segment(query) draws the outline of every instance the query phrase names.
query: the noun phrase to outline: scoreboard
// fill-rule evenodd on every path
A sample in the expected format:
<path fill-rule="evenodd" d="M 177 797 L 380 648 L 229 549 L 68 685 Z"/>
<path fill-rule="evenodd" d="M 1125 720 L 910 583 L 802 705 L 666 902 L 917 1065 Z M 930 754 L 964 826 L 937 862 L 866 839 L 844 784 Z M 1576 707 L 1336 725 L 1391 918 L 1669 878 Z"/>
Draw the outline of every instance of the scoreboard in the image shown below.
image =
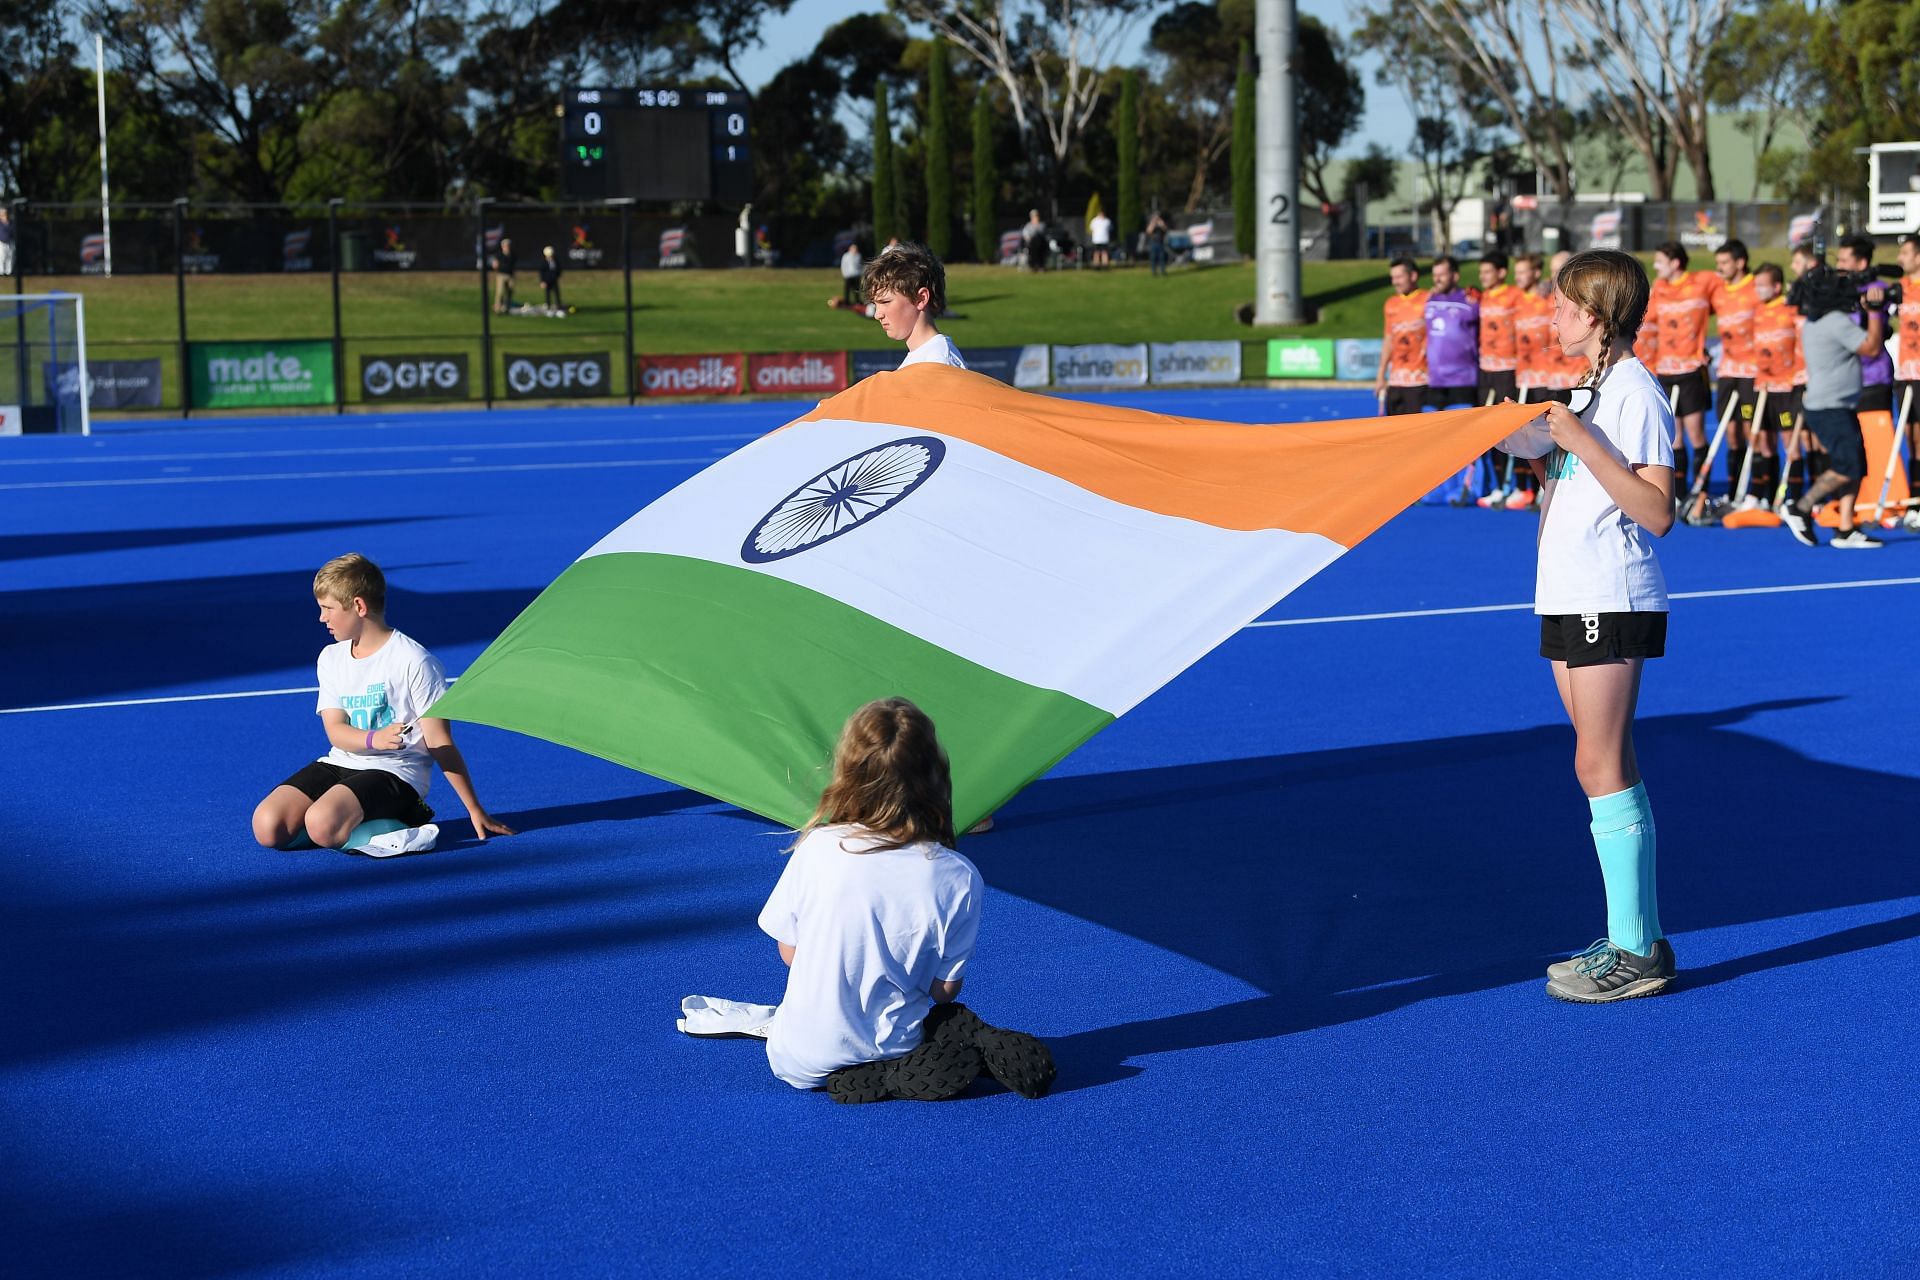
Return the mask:
<path fill-rule="evenodd" d="M 739 206 L 752 200 L 752 176 L 747 96 L 733 90 L 650 87 L 634 89 L 577 88 L 568 92 L 562 105 L 561 191 L 565 197 L 581 199 L 630 198 L 643 201 L 705 200 Z"/>

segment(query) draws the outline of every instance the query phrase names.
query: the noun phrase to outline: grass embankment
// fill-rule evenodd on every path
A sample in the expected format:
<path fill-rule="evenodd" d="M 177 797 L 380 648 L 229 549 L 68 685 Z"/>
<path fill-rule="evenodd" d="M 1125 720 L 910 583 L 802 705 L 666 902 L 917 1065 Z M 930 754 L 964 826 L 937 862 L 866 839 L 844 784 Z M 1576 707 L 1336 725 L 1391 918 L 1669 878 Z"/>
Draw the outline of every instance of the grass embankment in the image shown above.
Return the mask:
<path fill-rule="evenodd" d="M 1026 344 L 1240 339 L 1256 343 L 1272 336 L 1376 337 L 1387 287 L 1384 262 L 1345 261 L 1303 263 L 1303 293 L 1318 323 L 1292 329 L 1252 329 L 1236 321 L 1233 310 L 1254 297 L 1252 265 L 1178 269 L 1158 279 L 1141 267 L 1031 275 L 1008 268 L 956 266 L 949 273 L 950 316 L 941 326 L 963 348 Z M 636 354 L 884 349 L 891 345 L 873 322 L 824 305 L 841 291 L 837 270 L 636 271 L 632 314 Z M 349 402 L 357 401 L 359 354 L 467 352 L 478 385 L 482 290 L 472 273 L 355 273 L 340 280 Z M 332 300 L 328 276 L 190 276 L 186 282 L 187 336 L 190 341 L 326 338 L 332 334 Z M 26 292 L 69 291 L 85 295 L 90 349 L 94 359 L 163 358 L 165 404 L 179 406 L 175 280 L 170 276 L 29 278 Z M 496 388 L 501 386 L 501 354 L 611 351 L 617 368 L 625 338 L 621 273 L 579 271 L 565 276 L 565 295 L 578 313 L 563 320 L 531 316 L 492 317 Z M 1250 377 L 1265 374 L 1264 353 L 1252 345 L 1242 362 Z M 531 270 L 522 274 L 521 300 L 539 300 Z"/>

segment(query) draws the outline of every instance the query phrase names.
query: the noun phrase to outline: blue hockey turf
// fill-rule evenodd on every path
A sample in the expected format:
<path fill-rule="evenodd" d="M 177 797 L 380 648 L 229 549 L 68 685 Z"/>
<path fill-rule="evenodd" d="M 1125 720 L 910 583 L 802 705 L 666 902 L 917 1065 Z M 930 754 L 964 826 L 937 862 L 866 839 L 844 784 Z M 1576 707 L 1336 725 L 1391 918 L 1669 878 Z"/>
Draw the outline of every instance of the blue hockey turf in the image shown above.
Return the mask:
<path fill-rule="evenodd" d="M 1535 520 L 1522 514 L 1416 507 L 1083 748 L 1007 807 L 994 835 L 962 841 L 992 888 L 965 999 L 990 1020 L 1047 1036 L 1062 1072 L 1053 1096 L 1029 1102 L 984 1083 L 956 1103 L 842 1107 L 774 1080 L 757 1043 L 684 1039 L 672 1026 L 684 994 L 777 1001 L 784 970 L 754 923 L 787 839 L 759 818 L 569 750 L 475 726 L 456 728 L 483 799 L 521 834 L 478 845 L 440 779 L 441 850 L 388 861 L 257 849 L 246 824 L 257 799 L 325 745 L 313 713 L 314 567 L 356 549 L 387 568 L 391 619 L 459 670 L 578 553 L 659 493 L 805 406 L 764 404 L 116 427 L 91 437 L 0 441 L 0 965 L 0 1271 L 24 1276 L 1039 1275 L 1911 1275 L 1920 1271 L 1913 975 L 1920 970 L 1920 761 L 1913 750 L 1920 539 L 1896 532 L 1872 555 L 1801 549 L 1782 531 L 1676 530 L 1660 547 L 1675 601 L 1668 657 L 1649 666 L 1637 741 L 1660 831 L 1664 910 L 1683 975 L 1664 997 L 1593 1009 L 1547 999 L 1541 969 L 1605 931 L 1601 887 L 1564 725 L 1530 612 Z M 1112 397 L 1168 412 L 1257 422 L 1370 414 L 1368 394 L 1235 391 Z"/>

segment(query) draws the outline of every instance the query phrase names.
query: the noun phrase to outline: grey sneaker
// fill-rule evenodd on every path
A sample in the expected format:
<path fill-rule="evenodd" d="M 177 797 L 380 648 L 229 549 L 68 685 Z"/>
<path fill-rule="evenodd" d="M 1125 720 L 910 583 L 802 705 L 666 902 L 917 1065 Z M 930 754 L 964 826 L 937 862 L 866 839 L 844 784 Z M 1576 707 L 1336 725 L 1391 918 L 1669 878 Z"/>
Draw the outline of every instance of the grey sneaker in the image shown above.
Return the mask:
<path fill-rule="evenodd" d="M 1609 939 L 1603 935 L 1583 951 L 1574 955 L 1567 960 L 1552 964 L 1547 968 L 1547 975 L 1550 980 L 1563 980 L 1573 976 L 1581 963 L 1599 954 L 1611 946 Z"/>
<path fill-rule="evenodd" d="M 1865 527 L 1857 527 L 1852 530 L 1835 536 L 1830 541 L 1829 546 L 1840 549 L 1876 549 L 1885 545 L 1882 541 L 1866 532 Z"/>
<path fill-rule="evenodd" d="M 1577 961 L 1574 972 L 1566 977 L 1550 979 L 1546 986 L 1547 994 L 1562 1000 L 1578 1003 L 1604 1003 L 1656 994 L 1665 989 L 1677 970 L 1671 945 L 1664 938 L 1657 941 L 1650 956 L 1642 957 L 1608 943 Z"/>

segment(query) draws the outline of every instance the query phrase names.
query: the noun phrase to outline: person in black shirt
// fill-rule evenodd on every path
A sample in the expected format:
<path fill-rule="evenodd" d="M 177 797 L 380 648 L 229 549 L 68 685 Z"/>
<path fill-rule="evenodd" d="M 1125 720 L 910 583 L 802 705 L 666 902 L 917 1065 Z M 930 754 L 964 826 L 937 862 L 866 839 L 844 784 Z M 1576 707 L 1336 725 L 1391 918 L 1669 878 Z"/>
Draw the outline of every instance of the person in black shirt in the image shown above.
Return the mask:
<path fill-rule="evenodd" d="M 511 239 L 503 236 L 490 262 L 494 275 L 494 311 L 498 314 L 506 314 L 512 305 L 513 282 L 515 263 Z"/>
<path fill-rule="evenodd" d="M 560 282 L 562 268 L 557 260 L 553 246 L 543 246 L 542 260 L 538 268 L 539 279 L 543 289 L 544 304 L 551 313 L 564 311 Z"/>

